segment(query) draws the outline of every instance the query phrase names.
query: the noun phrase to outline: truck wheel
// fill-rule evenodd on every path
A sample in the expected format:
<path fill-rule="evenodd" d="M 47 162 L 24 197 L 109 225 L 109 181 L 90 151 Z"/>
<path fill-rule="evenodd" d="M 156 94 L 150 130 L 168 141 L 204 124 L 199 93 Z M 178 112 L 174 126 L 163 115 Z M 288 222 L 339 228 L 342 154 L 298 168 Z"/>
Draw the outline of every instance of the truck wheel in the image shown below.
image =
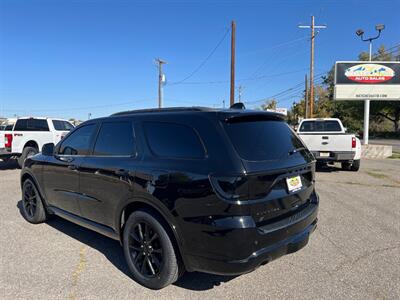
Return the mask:
<path fill-rule="evenodd" d="M 351 164 L 350 162 L 342 162 L 341 165 L 342 169 L 345 170 L 350 170 Z"/>
<path fill-rule="evenodd" d="M 350 168 L 351 171 L 358 171 L 360 167 L 360 160 L 354 160 Z"/>
<path fill-rule="evenodd" d="M 18 159 L 18 164 L 20 168 L 22 168 L 24 164 L 25 159 L 30 157 L 38 153 L 38 150 L 36 148 L 27 146 L 29 147 L 27 147 L 24 148 L 22 154 Z"/>
<path fill-rule="evenodd" d="M 126 261 L 131 272 L 135 280 L 144 286 L 153 289 L 160 289 L 174 282 L 178 279 L 179 271 L 179 259 L 176 253 L 171 239 L 163 225 L 161 224 L 156 216 L 149 212 L 140 210 L 132 213 L 129 217 L 124 227 L 123 236 L 123 247 Z"/>

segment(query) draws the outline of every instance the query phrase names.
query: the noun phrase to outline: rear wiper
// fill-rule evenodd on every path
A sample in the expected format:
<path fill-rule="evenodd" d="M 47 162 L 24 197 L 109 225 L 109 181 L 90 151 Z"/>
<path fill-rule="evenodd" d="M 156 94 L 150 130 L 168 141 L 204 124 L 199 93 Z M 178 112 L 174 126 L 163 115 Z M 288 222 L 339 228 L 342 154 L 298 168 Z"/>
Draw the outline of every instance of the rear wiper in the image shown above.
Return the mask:
<path fill-rule="evenodd" d="M 289 150 L 289 155 L 295 154 L 295 153 L 308 149 L 304 147 L 298 147 L 300 148 L 296 148 L 290 151 Z"/>

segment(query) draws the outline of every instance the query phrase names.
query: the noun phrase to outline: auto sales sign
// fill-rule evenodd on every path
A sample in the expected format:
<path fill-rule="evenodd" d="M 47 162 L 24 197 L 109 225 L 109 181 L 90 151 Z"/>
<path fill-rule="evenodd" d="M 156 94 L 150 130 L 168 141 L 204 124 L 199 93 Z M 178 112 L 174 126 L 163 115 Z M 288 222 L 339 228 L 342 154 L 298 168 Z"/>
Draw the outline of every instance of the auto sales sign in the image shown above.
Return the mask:
<path fill-rule="evenodd" d="M 335 67 L 335 76 L 334 99 L 339 100 L 400 100 L 400 62 L 367 62 L 353 61 L 351 62 L 336 62 Z"/>

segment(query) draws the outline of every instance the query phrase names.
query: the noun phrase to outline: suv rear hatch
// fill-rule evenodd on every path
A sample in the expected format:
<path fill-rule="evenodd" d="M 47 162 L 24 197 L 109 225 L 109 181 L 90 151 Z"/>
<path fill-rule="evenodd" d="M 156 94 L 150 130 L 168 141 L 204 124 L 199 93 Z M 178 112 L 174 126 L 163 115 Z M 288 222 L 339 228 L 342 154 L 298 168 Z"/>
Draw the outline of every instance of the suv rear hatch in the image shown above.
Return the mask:
<path fill-rule="evenodd" d="M 278 114 L 259 112 L 242 112 L 237 114 L 225 115 L 221 118 L 222 125 L 242 162 L 246 174 L 230 177 L 214 178 L 213 187 L 217 186 L 221 195 L 238 204 L 249 204 L 250 212 L 258 226 L 266 226 L 293 215 L 307 207 L 314 189 L 314 179 L 315 165 L 314 158 L 294 132 Z"/>

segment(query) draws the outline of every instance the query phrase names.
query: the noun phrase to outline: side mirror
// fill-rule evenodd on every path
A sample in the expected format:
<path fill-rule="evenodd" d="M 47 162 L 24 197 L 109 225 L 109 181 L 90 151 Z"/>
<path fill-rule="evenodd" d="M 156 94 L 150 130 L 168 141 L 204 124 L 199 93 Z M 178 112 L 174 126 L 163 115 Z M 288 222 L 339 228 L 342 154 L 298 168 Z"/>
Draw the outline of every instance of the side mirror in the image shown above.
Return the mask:
<path fill-rule="evenodd" d="M 345 127 L 343 127 L 344 132 L 347 132 L 347 128 Z"/>
<path fill-rule="evenodd" d="M 54 145 L 55 147 L 54 143 L 46 143 L 48 144 L 44 144 L 42 148 L 42 155 L 49 156 L 53 156 L 54 152 Z"/>

